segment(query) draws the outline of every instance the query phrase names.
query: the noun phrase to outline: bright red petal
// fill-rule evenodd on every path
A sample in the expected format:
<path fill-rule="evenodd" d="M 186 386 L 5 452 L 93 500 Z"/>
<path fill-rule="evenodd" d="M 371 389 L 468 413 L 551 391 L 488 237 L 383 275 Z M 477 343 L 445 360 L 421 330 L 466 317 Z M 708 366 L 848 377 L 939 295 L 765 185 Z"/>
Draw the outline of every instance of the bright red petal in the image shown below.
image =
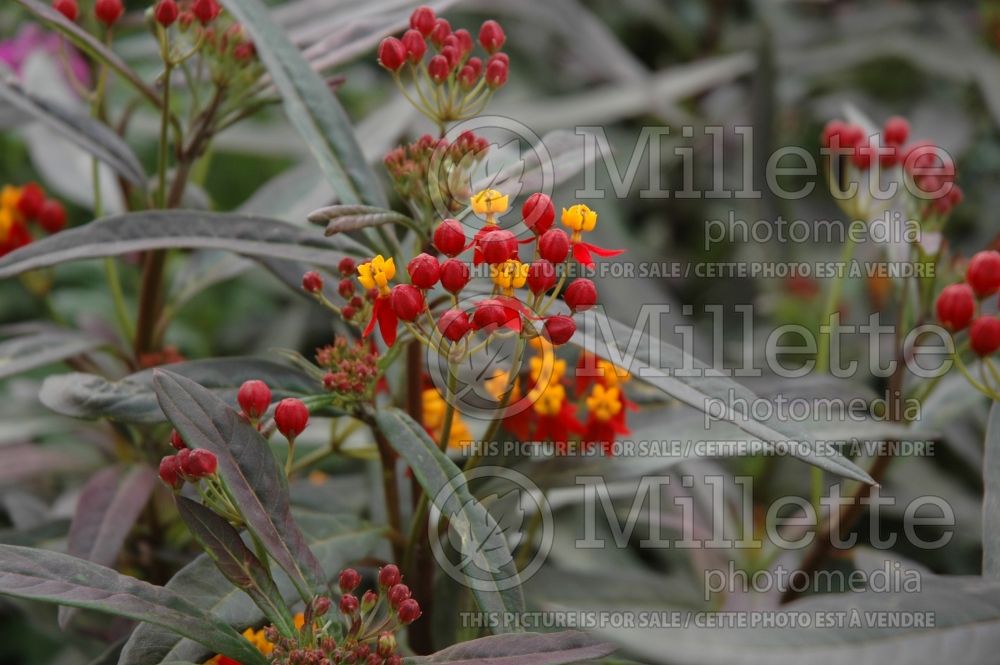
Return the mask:
<path fill-rule="evenodd" d="M 595 254 L 602 257 L 612 257 L 624 253 L 625 249 L 607 249 L 594 245 L 586 243 L 580 243 L 585 244 L 588 249 Z"/>
<path fill-rule="evenodd" d="M 381 335 L 387 346 L 392 346 L 396 340 L 398 320 L 394 311 L 386 298 L 380 298 L 375 301 L 384 303 L 381 307 L 377 307 L 377 317 Z"/>
<path fill-rule="evenodd" d="M 594 262 L 591 257 L 590 252 L 586 243 L 575 243 L 573 246 L 573 255 L 577 262 L 589 268 L 594 268 Z"/>

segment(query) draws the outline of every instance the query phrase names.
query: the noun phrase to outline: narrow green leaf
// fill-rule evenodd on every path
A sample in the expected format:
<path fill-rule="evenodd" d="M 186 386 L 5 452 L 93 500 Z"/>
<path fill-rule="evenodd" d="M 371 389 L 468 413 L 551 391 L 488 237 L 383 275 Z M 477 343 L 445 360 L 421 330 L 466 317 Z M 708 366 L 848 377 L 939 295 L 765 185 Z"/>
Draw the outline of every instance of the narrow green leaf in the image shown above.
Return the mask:
<path fill-rule="evenodd" d="M 0 342 L 0 379 L 58 362 L 96 349 L 102 346 L 102 342 L 92 337 L 73 331 L 50 328 L 38 330 Z"/>
<path fill-rule="evenodd" d="M 246 665 L 268 665 L 264 657 L 233 629 L 171 591 L 118 573 L 110 569 L 71 556 L 50 551 L 0 544 L 0 594 L 102 612 L 158 625 L 201 644 L 213 651 L 224 654 Z"/>
<path fill-rule="evenodd" d="M 309 214 L 308 218 L 310 222 L 319 225 L 326 224 L 325 235 L 328 236 L 386 224 L 399 224 L 412 228 L 416 228 L 413 220 L 403 214 L 377 207 L 360 205 L 335 205 L 316 210 Z"/>
<path fill-rule="evenodd" d="M 246 545 L 234 527 L 210 509 L 183 496 L 175 496 L 179 513 L 191 532 L 213 560 L 221 573 L 238 588 L 244 591 L 262 611 L 264 615 L 284 636 L 293 637 L 295 630 L 293 618 L 275 583 L 261 561 Z"/>
<path fill-rule="evenodd" d="M 985 436 L 983 473 L 984 477 L 983 536 L 983 576 L 992 580 L 1000 582 L 1000 403 L 994 402 L 991 407 Z"/>
<path fill-rule="evenodd" d="M 517 579 L 518 573 L 503 533 L 491 515 L 470 493 L 460 470 L 437 446 L 421 426 L 405 413 L 395 408 L 377 410 L 375 416 L 376 424 L 391 445 L 409 465 L 415 477 L 450 524 L 467 538 L 462 538 L 462 556 L 472 560 L 485 559 L 486 567 L 491 573 L 490 581 L 478 575 L 471 587 L 481 610 L 488 613 L 516 613 L 524 611 L 524 599 L 519 584 L 499 584 L 499 580 L 508 581 Z M 513 631 L 512 627 L 501 625 L 489 628 L 503 632 Z M 486 581 L 493 582 L 492 588 L 486 588 Z"/>
<path fill-rule="evenodd" d="M 286 478 L 267 443 L 254 427 L 210 391 L 191 380 L 165 370 L 154 370 L 153 383 L 161 408 L 190 447 L 207 449 L 218 457 L 220 474 L 227 485 L 244 517 L 248 530 L 260 540 L 270 555 L 291 578 L 304 601 L 308 603 L 325 582 L 321 567 L 307 545 L 304 537 L 291 515 Z"/>

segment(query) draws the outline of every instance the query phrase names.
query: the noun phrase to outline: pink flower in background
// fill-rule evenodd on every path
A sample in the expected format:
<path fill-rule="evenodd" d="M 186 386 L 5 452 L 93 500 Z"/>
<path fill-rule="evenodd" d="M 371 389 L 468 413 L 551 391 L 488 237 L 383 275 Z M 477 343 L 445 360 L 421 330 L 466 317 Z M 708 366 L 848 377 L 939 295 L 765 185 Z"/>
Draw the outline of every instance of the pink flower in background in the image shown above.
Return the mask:
<path fill-rule="evenodd" d="M 57 34 L 46 31 L 34 24 L 27 24 L 13 38 L 0 42 L 0 61 L 8 65 L 16 74 L 21 75 L 23 66 L 31 55 L 40 50 L 56 58 L 66 58 L 73 75 L 81 84 L 90 85 L 90 71 L 86 61 L 76 49 Z"/>

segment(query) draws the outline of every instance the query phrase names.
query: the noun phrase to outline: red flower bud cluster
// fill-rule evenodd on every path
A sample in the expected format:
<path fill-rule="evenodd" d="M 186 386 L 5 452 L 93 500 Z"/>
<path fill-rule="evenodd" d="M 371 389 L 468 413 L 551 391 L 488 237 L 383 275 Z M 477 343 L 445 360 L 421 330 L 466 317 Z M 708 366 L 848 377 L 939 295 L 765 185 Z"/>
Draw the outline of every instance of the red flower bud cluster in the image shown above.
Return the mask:
<path fill-rule="evenodd" d="M 979 302 L 1000 292 L 1000 252 L 993 250 L 985 250 L 974 255 L 968 264 L 964 283 L 953 284 L 943 289 L 936 300 L 935 309 L 939 322 L 955 334 L 968 329 L 970 347 L 979 356 L 983 357 L 991 355 L 1000 349 L 1000 319 L 996 315 L 979 312 Z"/>
<path fill-rule="evenodd" d="M 57 201 L 47 197 L 45 191 L 36 183 L 32 182 L 20 187 L 8 185 L 0 189 L 0 257 L 31 243 L 34 238 L 32 227 L 37 227 L 41 233 L 54 234 L 65 228 L 67 221 L 67 214 L 63 206 Z"/>
<path fill-rule="evenodd" d="M 490 144 L 483 138 L 475 136 L 472 132 L 463 132 L 453 141 L 438 139 L 425 135 L 412 143 L 395 148 L 385 156 L 384 161 L 395 189 L 401 197 L 412 202 L 430 216 L 443 207 L 454 212 L 462 210 L 467 204 L 470 194 L 465 175 L 485 158 Z"/>
<path fill-rule="evenodd" d="M 216 474 L 218 466 L 218 460 L 214 454 L 204 449 L 191 449 L 183 447 L 176 454 L 164 457 L 161 461 L 159 467 L 159 476 L 162 481 L 175 490 L 179 490 L 185 482 L 195 483 Z"/>
<path fill-rule="evenodd" d="M 337 338 L 333 344 L 318 349 L 316 353 L 317 364 L 326 371 L 323 380 L 324 388 L 332 393 L 336 393 L 345 401 L 356 401 L 370 398 L 373 393 L 378 374 L 377 369 L 378 354 L 371 345 L 361 341 L 350 343 L 346 338 Z"/>

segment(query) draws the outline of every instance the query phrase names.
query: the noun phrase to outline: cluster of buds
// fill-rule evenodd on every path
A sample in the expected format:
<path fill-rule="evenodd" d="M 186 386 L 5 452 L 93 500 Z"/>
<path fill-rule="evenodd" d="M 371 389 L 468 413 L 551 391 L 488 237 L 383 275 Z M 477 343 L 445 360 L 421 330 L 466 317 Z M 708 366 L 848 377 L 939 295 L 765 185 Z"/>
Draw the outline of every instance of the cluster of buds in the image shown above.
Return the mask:
<path fill-rule="evenodd" d="M 479 27 L 478 42 L 484 52 L 483 57 L 473 55 L 475 43 L 471 33 L 464 29 L 453 30 L 448 20 L 436 16 L 430 7 L 420 6 L 410 16 L 410 27 L 401 38 L 389 37 L 382 41 L 378 50 L 378 62 L 391 73 L 403 93 L 416 108 L 439 125 L 472 117 L 481 112 L 494 92 L 508 81 L 509 57 L 500 51 L 507 38 L 497 21 L 487 20 Z M 413 99 L 401 79 L 404 69 L 409 72 L 417 97 Z"/>
<path fill-rule="evenodd" d="M 350 343 L 344 338 L 337 338 L 334 343 L 318 349 L 316 353 L 317 364 L 326 371 L 323 377 L 324 388 L 332 393 L 336 393 L 343 399 L 354 401 L 361 399 L 371 399 L 378 376 L 377 364 L 378 354 L 371 345 L 361 341 Z"/>
<path fill-rule="evenodd" d="M 93 14 L 98 21 L 106 26 L 111 27 L 119 20 L 124 13 L 124 6 L 122 0 L 96 0 L 93 4 Z M 76 21 L 80 14 L 80 10 L 78 0 L 54 0 L 52 5 L 54 9 L 71 21 Z"/>
<path fill-rule="evenodd" d="M 477 137 L 471 132 L 462 132 L 454 142 L 425 135 L 410 144 L 397 147 L 386 155 L 384 162 L 397 193 L 423 213 L 425 217 L 431 217 L 436 210 L 448 210 L 458 212 L 466 205 L 472 193 L 469 189 L 468 178 L 474 167 L 485 158 L 490 144 L 483 138 Z"/>
<path fill-rule="evenodd" d="M 251 423 L 260 428 L 263 422 L 264 417 L 268 412 L 272 403 L 272 392 L 268 385 L 260 380 L 248 380 L 242 384 L 237 393 L 237 401 L 241 409 L 242 415 Z M 291 443 L 306 429 L 309 419 L 309 410 L 305 403 L 296 398 L 286 398 L 278 402 L 274 410 L 273 418 L 276 429 Z"/>
<path fill-rule="evenodd" d="M 66 226 L 67 216 L 65 209 L 58 201 L 47 197 L 40 185 L 32 182 L 22 187 L 8 185 L 0 189 L 0 257 L 31 243 L 33 239 L 32 224 L 45 233 L 52 234 L 61 230 Z"/>
<path fill-rule="evenodd" d="M 369 319 L 375 302 L 378 291 L 372 288 L 368 288 L 358 291 L 356 282 L 353 278 L 356 273 L 357 265 L 353 258 L 346 257 L 340 261 L 338 268 L 340 279 L 337 286 L 338 295 L 344 300 L 343 306 L 338 306 L 328 300 L 324 292 L 324 279 L 318 272 L 311 271 L 304 274 L 302 282 L 303 289 L 308 293 L 312 294 L 321 305 L 342 316 L 345 321 L 349 323 L 359 324 Z"/>
<path fill-rule="evenodd" d="M 968 341 L 971 349 L 978 357 L 985 358 L 1000 350 L 1000 320 L 995 313 L 984 313 L 979 310 L 981 305 L 1000 290 L 1000 252 L 993 250 L 985 250 L 974 255 L 968 264 L 964 282 L 950 285 L 943 289 L 936 300 L 935 307 L 938 320 L 955 335 L 968 329 Z"/>
<path fill-rule="evenodd" d="M 186 481 L 196 484 L 202 480 L 215 477 L 218 466 L 218 461 L 215 455 L 207 450 L 199 449 L 190 449 L 175 429 L 170 436 L 170 444 L 177 452 L 162 458 L 159 467 L 159 477 L 168 486 L 175 490 L 180 490 Z"/>
<path fill-rule="evenodd" d="M 221 6 L 217 0 L 159 0 L 150 8 L 153 18 L 164 27 L 169 27 L 176 22 L 186 27 L 197 21 L 204 26 L 211 24 L 221 13 Z M 117 23 L 124 13 L 125 9 L 122 0 L 95 0 L 93 7 L 94 17 L 103 24 L 110 27 Z M 80 15 L 79 0 L 54 0 L 52 4 L 53 8 L 71 21 L 76 21 Z"/>

